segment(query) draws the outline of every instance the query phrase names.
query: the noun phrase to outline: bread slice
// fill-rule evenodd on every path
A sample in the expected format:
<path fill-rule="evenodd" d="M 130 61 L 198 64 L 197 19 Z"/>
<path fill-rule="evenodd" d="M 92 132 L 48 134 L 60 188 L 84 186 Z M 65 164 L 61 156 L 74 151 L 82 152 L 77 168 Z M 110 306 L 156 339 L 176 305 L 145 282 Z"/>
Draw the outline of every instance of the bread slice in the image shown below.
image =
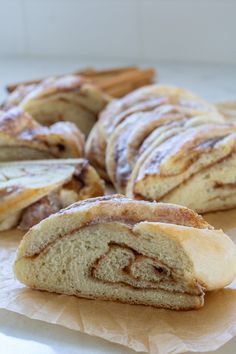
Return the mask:
<path fill-rule="evenodd" d="M 49 78 L 34 86 L 31 92 L 23 98 L 20 104 L 22 109 L 32 115 L 35 120 L 44 125 L 50 125 L 58 121 L 70 121 L 77 125 L 82 132 L 87 135 L 96 121 L 98 113 L 103 109 L 110 99 L 109 97 L 93 85 L 83 78 L 77 75 L 70 75 L 57 78 Z"/>
<path fill-rule="evenodd" d="M 17 108 L 13 108 L 6 111 L 0 112 L 0 162 L 9 161 L 41 159 L 56 158 L 81 157 L 84 153 L 84 136 L 74 124 L 69 122 L 59 122 L 54 124 L 50 127 L 45 127 L 36 122 L 30 115 Z"/>
<path fill-rule="evenodd" d="M 174 135 L 178 131 L 182 131 L 187 129 L 192 126 L 223 121 L 223 118 L 218 114 L 214 112 L 206 113 L 200 113 L 192 109 L 169 105 L 164 105 L 159 107 L 151 112 L 137 113 L 130 116 L 115 129 L 108 142 L 106 153 L 106 166 L 110 179 L 119 193 L 125 194 L 125 188 L 135 162 L 142 152 L 144 152 L 147 147 L 154 143 L 156 146 L 169 137 Z"/>
<path fill-rule="evenodd" d="M 105 164 L 106 152 L 106 147 L 114 130 L 130 116 L 135 113 L 144 112 L 150 112 L 163 105 L 175 105 L 181 107 L 182 109 L 186 108 L 193 111 L 197 114 L 208 113 L 218 113 L 215 107 L 189 91 L 180 88 L 164 85 L 150 85 L 136 90 L 120 99 L 112 100 L 100 114 L 98 125 L 96 129 L 97 134 L 93 131 L 91 141 L 90 139 L 86 145 L 87 156 L 90 160 L 92 156 L 91 163 L 96 167 L 98 165 L 102 175 L 107 177 Z M 94 146 L 99 147 L 98 149 L 93 148 Z M 90 144 L 92 139 L 93 144 Z"/>
<path fill-rule="evenodd" d="M 215 124 L 196 127 L 189 129 L 185 132 L 177 134 L 156 147 L 150 146 L 137 161 L 128 183 L 126 191 L 127 195 L 140 199 L 163 201 L 173 202 L 190 207 L 199 212 L 205 212 L 222 209 L 236 205 L 236 200 L 233 195 L 235 183 L 235 177 L 236 169 L 234 160 L 235 158 L 236 126 L 228 124 L 220 125 Z M 225 202 L 225 188 L 230 188 L 232 195 L 230 199 Z M 210 202 L 211 199 L 217 197 L 217 203 Z M 191 185 L 191 194 L 190 189 L 186 187 Z"/>
<path fill-rule="evenodd" d="M 132 200 L 116 195 L 106 197 L 92 199 L 77 203 L 62 211 L 49 217 L 33 228 L 25 235 L 19 247 L 14 267 L 15 274 L 19 281 L 32 288 L 93 299 L 97 299 L 119 301 L 132 304 L 140 304 L 179 310 L 196 309 L 204 305 L 204 292 L 221 288 L 227 285 L 234 279 L 236 272 L 236 246 L 224 232 L 215 230 L 203 220 L 201 216 L 186 208 L 175 205 Z"/>
<path fill-rule="evenodd" d="M 104 191 L 104 186 L 98 175 L 85 159 L 67 159 L 65 160 L 51 160 L 29 161 L 6 163 L 0 163 L 0 230 L 6 230 L 18 226 L 23 229 L 27 229 L 49 215 L 79 200 L 103 195 Z"/>

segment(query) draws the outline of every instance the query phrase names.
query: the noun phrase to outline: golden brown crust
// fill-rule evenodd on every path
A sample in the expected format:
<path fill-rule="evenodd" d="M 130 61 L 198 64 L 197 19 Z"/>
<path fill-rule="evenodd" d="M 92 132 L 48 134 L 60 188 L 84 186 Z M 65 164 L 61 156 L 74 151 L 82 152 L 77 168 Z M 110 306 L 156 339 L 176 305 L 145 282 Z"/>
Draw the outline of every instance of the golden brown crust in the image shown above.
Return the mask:
<path fill-rule="evenodd" d="M 202 229 L 211 229 L 212 227 L 199 215 L 193 211 L 187 208 L 172 204 L 141 201 L 132 200 L 120 195 L 110 195 L 101 197 L 93 198 L 75 203 L 53 215 L 55 222 L 54 223 L 52 218 L 49 218 L 40 224 L 42 232 L 46 231 L 50 224 L 55 230 L 57 227 L 56 219 L 60 220 L 64 217 L 64 231 L 60 235 L 61 238 L 69 233 L 70 234 L 88 225 L 93 224 L 102 220 L 105 222 L 124 222 L 133 225 L 138 222 L 147 221 L 169 223 Z M 34 254 L 38 254 L 50 244 L 56 240 L 57 236 L 57 232 L 52 232 L 52 238 L 45 243 L 42 237 L 34 241 L 34 249 L 38 249 L 36 253 L 28 248 L 27 254 L 24 256 L 34 256 Z M 71 230 L 71 224 L 69 220 L 73 218 L 75 214 L 79 215 L 75 226 Z M 30 234 L 28 234 L 27 239 L 31 238 Z M 32 229 L 32 237 L 34 233 Z"/>

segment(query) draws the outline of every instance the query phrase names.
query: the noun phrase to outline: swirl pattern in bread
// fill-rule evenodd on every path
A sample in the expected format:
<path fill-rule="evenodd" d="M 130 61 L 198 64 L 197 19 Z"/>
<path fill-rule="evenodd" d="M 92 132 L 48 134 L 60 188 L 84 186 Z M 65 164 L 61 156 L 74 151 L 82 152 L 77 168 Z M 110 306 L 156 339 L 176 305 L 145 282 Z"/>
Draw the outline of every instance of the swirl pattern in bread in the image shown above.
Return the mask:
<path fill-rule="evenodd" d="M 203 218 L 191 210 L 177 205 L 136 201 L 116 195 L 92 199 L 77 203 L 60 212 L 49 217 L 33 228 L 24 236 L 17 253 L 14 269 L 17 278 L 26 285 L 32 288 L 93 299 L 111 300 L 134 304 L 141 304 L 178 310 L 183 309 L 196 309 L 204 305 L 204 292 L 221 288 L 231 282 L 235 276 L 236 270 L 236 248 L 233 242 L 221 231 L 214 230 Z"/>

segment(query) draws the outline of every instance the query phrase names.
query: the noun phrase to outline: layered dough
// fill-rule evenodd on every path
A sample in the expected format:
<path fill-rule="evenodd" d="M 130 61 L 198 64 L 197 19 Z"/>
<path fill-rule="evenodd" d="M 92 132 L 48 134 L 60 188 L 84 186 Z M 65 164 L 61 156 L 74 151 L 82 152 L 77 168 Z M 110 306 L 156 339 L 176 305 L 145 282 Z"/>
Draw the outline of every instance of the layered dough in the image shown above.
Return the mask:
<path fill-rule="evenodd" d="M 42 126 L 33 119 L 29 114 L 24 112 L 19 108 L 12 108 L 8 110 L 0 112 L 0 162 L 8 161 L 40 159 L 61 158 L 67 158 L 71 157 L 76 158 L 83 156 L 84 152 L 84 136 L 74 124 L 70 122 L 58 122 L 49 127 Z"/>
<path fill-rule="evenodd" d="M 65 121 L 74 122 L 84 134 L 88 134 L 95 122 L 96 122 L 98 113 L 103 109 L 109 100 L 109 97 L 85 79 L 78 75 L 68 75 L 57 78 L 53 77 L 44 80 L 39 83 L 26 86 L 19 86 L 8 98 L 4 105 L 5 109 L 13 106 L 18 105 L 26 112 L 32 115 L 33 118 L 41 124 L 46 125 L 50 125 L 59 121 Z"/>
<path fill-rule="evenodd" d="M 92 199 L 76 203 L 45 220 L 33 228 L 24 236 L 17 253 L 14 269 L 17 278 L 29 287 L 54 292 L 88 298 L 118 301 L 134 304 L 141 304 L 172 309 L 195 309 L 204 305 L 204 292 L 221 288 L 229 284 L 235 276 L 236 270 L 236 251 L 234 243 L 221 231 L 214 230 L 203 218 L 191 210 L 177 205 L 136 201 L 116 195 Z"/>
<path fill-rule="evenodd" d="M 217 123 L 221 120 L 221 116 L 215 113 L 196 113 L 194 110 L 171 105 L 164 105 L 151 112 L 145 113 L 137 113 L 130 116 L 115 129 L 108 142 L 106 153 L 106 164 L 109 177 L 119 193 L 125 194 L 125 189 L 131 173 L 137 159 L 151 146 L 157 146 L 178 133 L 186 131 L 192 127 L 205 124 L 206 122 Z"/>
<path fill-rule="evenodd" d="M 236 183 L 236 126 L 229 124 L 214 124 L 194 127 L 185 132 L 179 133 L 168 139 L 158 146 L 152 145 L 143 153 L 137 161 L 132 171 L 126 190 L 127 195 L 140 199 L 152 200 L 177 203 L 191 208 L 201 213 L 231 208 L 236 206 L 236 193 L 235 189 Z"/>
<path fill-rule="evenodd" d="M 102 113 L 100 119 L 94 128 L 86 144 L 85 153 L 101 175 L 105 178 L 110 180 L 118 192 L 132 198 L 181 204 L 202 213 L 232 208 L 236 206 L 236 177 L 235 152 L 236 146 L 235 123 L 227 121 L 214 107 L 198 97 L 182 89 L 167 86 L 153 85 L 135 91 L 120 100 L 112 101 Z"/>
<path fill-rule="evenodd" d="M 102 195 L 104 192 L 104 188 L 103 184 L 94 168 L 90 166 L 87 160 L 83 159 L 67 159 L 65 160 L 50 160 L 28 161 L 5 163 L 0 163 L 0 231 L 7 230 L 17 226 L 22 229 L 26 230 L 46 217 L 75 202 L 81 200 Z"/>
<path fill-rule="evenodd" d="M 186 109 L 196 115 L 204 113 L 218 113 L 215 107 L 196 95 L 186 90 L 180 88 L 164 85 L 151 85 L 139 89 L 118 100 L 114 100 L 109 103 L 100 115 L 99 121 L 94 129 L 91 133 L 86 144 L 86 156 L 91 162 L 108 181 L 111 177 L 106 172 L 106 148 L 111 136 L 117 127 L 123 123 L 132 115 L 137 114 L 142 119 L 140 112 L 153 112 L 159 107 L 165 105 L 170 105 L 177 106 L 184 111 Z"/>

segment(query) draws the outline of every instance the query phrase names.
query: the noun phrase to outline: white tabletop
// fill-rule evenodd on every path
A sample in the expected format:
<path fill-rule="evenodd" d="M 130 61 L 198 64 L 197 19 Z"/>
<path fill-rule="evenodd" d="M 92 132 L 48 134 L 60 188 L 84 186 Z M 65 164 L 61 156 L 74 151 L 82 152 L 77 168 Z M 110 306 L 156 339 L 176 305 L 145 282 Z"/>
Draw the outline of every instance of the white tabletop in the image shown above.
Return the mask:
<path fill-rule="evenodd" d="M 5 354 L 23 354 L 27 353 L 34 354 L 98 354 L 103 353 L 108 354 L 130 354 L 135 352 L 119 345 L 113 344 L 99 338 L 96 338 L 58 326 L 35 320 L 31 320 L 21 315 L 4 310 L 0 310 L 0 353 Z M 157 66 L 159 81 L 178 85 L 191 89 L 211 101 L 228 100 L 236 100 L 236 65 L 212 65 L 169 63 L 159 63 Z M 6 60 L 0 62 L 0 98 L 4 98 L 4 93 L 3 88 L 6 83 L 16 82 L 22 80 L 35 78 L 52 74 L 68 72 L 86 66 L 96 64 L 94 63 L 79 63 L 76 61 L 67 61 L 27 60 Z M 217 354 L 234 354 L 236 351 L 236 337 L 214 353 Z M 123 63 L 98 63 L 97 67 L 101 67 L 105 65 L 116 66 Z M 149 63 L 145 66 L 152 65 L 154 63 Z"/>

